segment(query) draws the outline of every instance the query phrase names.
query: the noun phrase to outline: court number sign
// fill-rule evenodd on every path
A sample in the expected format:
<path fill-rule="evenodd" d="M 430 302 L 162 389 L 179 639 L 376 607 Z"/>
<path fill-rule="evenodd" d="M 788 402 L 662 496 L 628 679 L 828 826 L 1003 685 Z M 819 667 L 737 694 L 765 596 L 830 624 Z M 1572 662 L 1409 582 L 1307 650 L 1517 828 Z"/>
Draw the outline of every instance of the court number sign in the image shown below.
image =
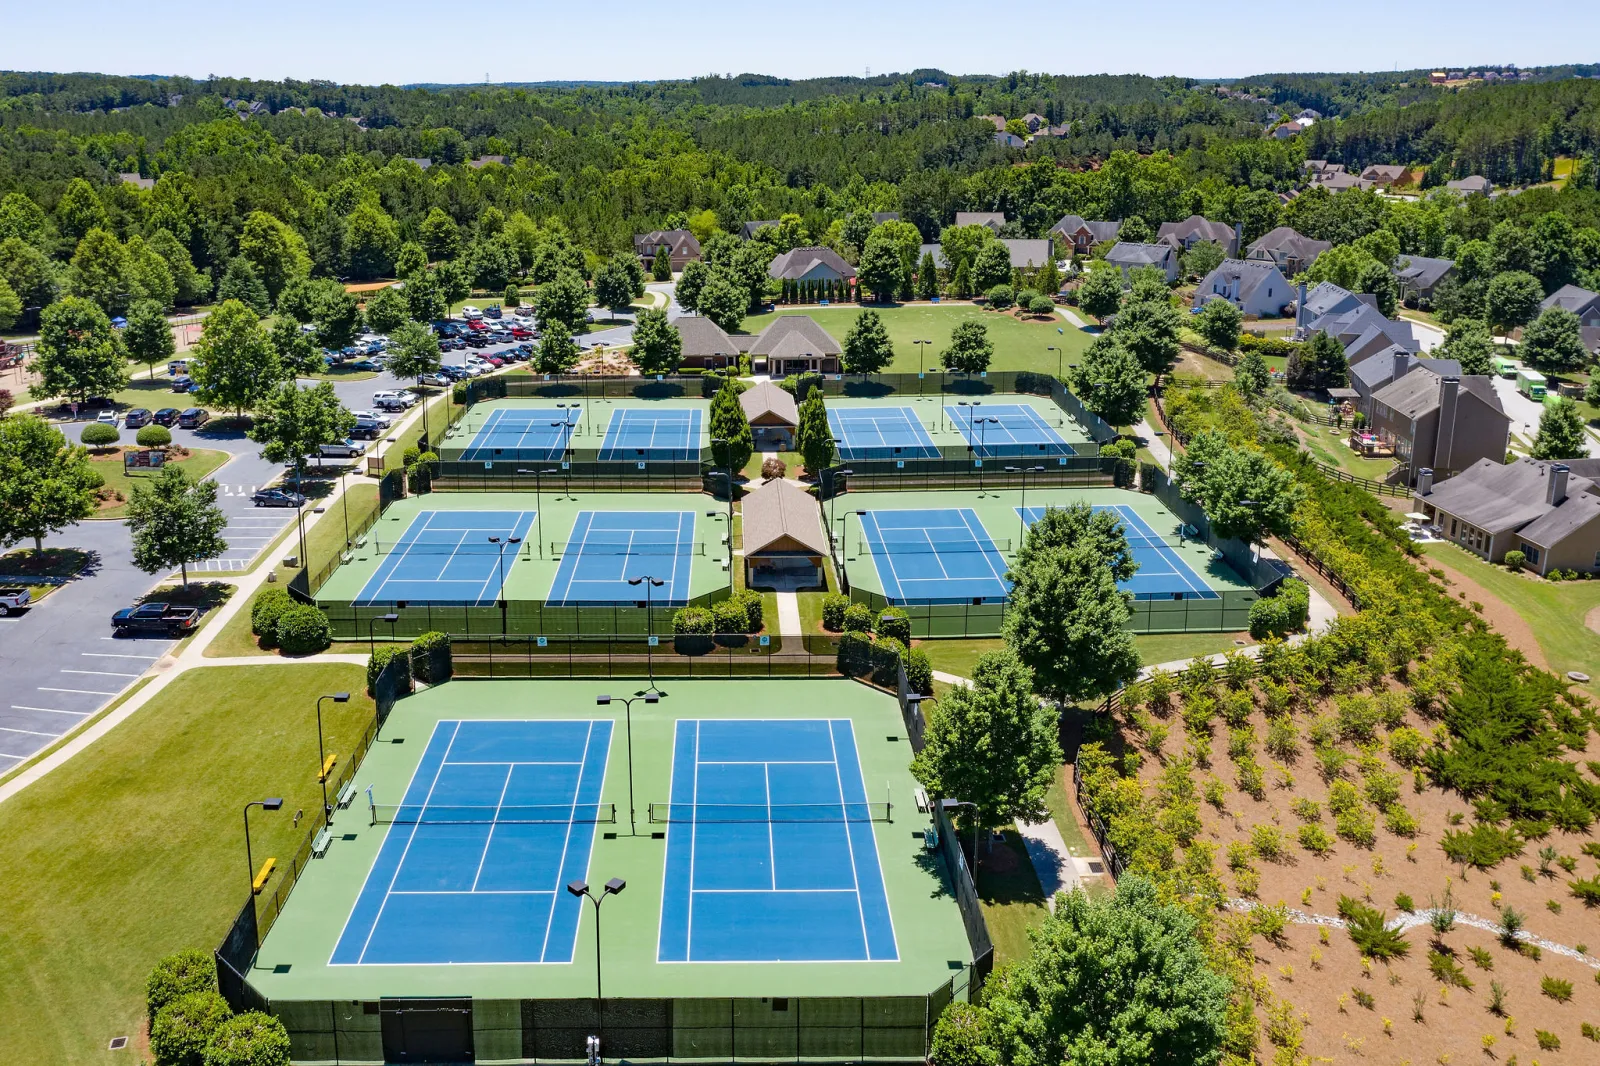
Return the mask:
<path fill-rule="evenodd" d="M 548 647 L 548 638 L 544 636 L 537 637 L 537 646 L 541 648 Z"/>

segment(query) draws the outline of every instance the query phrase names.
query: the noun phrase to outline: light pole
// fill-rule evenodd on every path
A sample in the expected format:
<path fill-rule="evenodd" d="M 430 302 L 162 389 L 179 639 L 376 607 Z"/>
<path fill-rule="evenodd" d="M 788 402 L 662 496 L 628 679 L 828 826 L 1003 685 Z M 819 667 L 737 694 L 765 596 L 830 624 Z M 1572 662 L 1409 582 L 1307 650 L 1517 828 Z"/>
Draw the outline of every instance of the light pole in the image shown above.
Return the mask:
<path fill-rule="evenodd" d="M 729 580 L 730 593 L 734 590 L 733 555 L 734 549 L 732 531 L 732 518 L 731 514 L 724 515 L 722 511 L 706 511 L 705 516 L 711 519 L 726 518 L 728 522 L 728 531 L 727 536 Z"/>
<path fill-rule="evenodd" d="M 518 468 L 517 473 L 524 476 L 530 474 L 535 477 L 536 485 L 536 535 L 540 557 L 543 558 L 542 514 L 542 476 L 559 473 L 557 469 L 539 470 L 529 470 Z"/>
<path fill-rule="evenodd" d="M 840 491 L 838 478 L 854 475 L 854 470 L 847 468 L 835 467 L 832 472 L 832 491 L 829 496 L 830 514 L 830 528 L 836 517 L 836 500 Z"/>
<path fill-rule="evenodd" d="M 912 342 L 917 348 L 919 359 L 919 399 L 923 394 L 923 382 L 925 346 L 931 344 L 931 340 L 923 339 L 917 339 Z"/>
<path fill-rule="evenodd" d="M 329 695 L 319 696 L 316 704 L 319 751 L 319 779 L 322 789 L 324 818 L 325 826 L 331 826 L 331 806 L 328 801 L 326 782 L 328 767 L 323 741 L 323 732 L 321 711 L 322 701 L 330 699 L 337 703 L 348 703 L 350 696 L 349 692 L 341 692 Z"/>
<path fill-rule="evenodd" d="M 709 438 L 714 450 L 716 444 L 721 443 L 724 447 L 728 501 L 730 548 L 731 553 L 731 537 L 734 489 L 734 479 L 731 442 L 724 438 Z"/>
<path fill-rule="evenodd" d="M 597 696 L 596 703 L 600 706 L 607 706 L 614 700 L 625 703 L 627 740 L 630 828 L 630 835 L 636 835 L 631 725 L 631 703 L 641 699 L 647 704 L 657 704 L 660 696 L 654 692 L 647 692 L 641 695 L 615 698 L 607 695 Z"/>
<path fill-rule="evenodd" d="M 503 564 L 503 555 L 505 546 L 510 545 L 514 546 L 522 542 L 522 537 L 508 536 L 504 538 L 493 536 L 487 538 L 488 542 L 496 545 L 498 550 L 497 561 L 498 583 L 498 600 L 502 615 L 502 635 L 506 635 L 508 631 L 507 614 L 507 605 L 504 593 L 504 584 L 505 578 Z"/>
<path fill-rule="evenodd" d="M 1059 346 L 1046 346 L 1045 350 L 1049 351 L 1053 350 L 1057 352 L 1058 360 L 1057 380 L 1059 381 L 1062 373 L 1063 349 Z"/>
<path fill-rule="evenodd" d="M 1026 475 L 1030 472 L 1043 472 L 1046 468 L 1040 464 L 1032 467 L 1021 468 L 1008 466 L 1004 468 L 1007 473 L 1021 473 L 1021 506 L 1019 512 L 1019 536 L 1016 550 L 1020 551 L 1025 537 L 1026 521 Z"/>
<path fill-rule="evenodd" d="M 394 639 L 393 627 L 399 617 L 397 613 L 392 612 L 369 619 L 369 656 L 375 655 L 375 642 L 374 625 L 380 622 L 391 624 L 391 640 Z"/>
<path fill-rule="evenodd" d="M 628 580 L 628 584 L 637 587 L 643 583 L 646 593 L 647 665 L 651 690 L 659 694 L 653 675 L 653 626 L 651 590 L 655 587 L 660 587 L 665 584 L 664 580 L 648 575 L 642 575 Z"/>
<path fill-rule="evenodd" d="M 864 519 L 868 512 L 865 510 L 854 510 L 847 513 L 845 524 L 841 534 L 841 555 L 847 561 L 847 548 L 848 520 L 849 514 L 853 513 L 860 518 Z"/>
<path fill-rule="evenodd" d="M 249 802 L 243 807 L 244 830 L 247 855 L 248 881 L 252 894 L 256 894 L 255 881 L 256 873 L 251 852 L 248 813 L 251 806 L 259 806 L 265 811 L 277 811 L 281 809 L 284 802 L 282 798 L 268 798 L 262 800 Z"/>
<path fill-rule="evenodd" d="M 977 806 L 974 802 L 955 799 L 942 799 L 939 801 L 942 809 L 948 816 L 951 811 L 961 808 L 971 808 L 973 812 L 973 847 L 971 871 L 975 889 L 978 881 L 978 829 Z"/>
<path fill-rule="evenodd" d="M 594 905 L 596 920 L 596 992 L 598 1027 L 603 1035 L 603 1005 L 601 965 L 600 910 L 602 901 L 609 896 L 620 894 L 627 886 L 623 878 L 612 878 L 604 886 L 599 896 L 594 895 L 586 881 L 579 879 L 569 882 L 566 887 L 568 892 L 576 897 L 589 899 Z"/>

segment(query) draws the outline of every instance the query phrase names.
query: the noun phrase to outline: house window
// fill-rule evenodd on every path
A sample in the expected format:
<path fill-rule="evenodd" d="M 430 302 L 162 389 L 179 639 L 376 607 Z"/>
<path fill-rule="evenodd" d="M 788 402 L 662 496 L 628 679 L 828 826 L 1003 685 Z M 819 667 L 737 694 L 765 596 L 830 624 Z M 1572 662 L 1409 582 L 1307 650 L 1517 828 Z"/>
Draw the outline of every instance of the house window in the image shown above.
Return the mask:
<path fill-rule="evenodd" d="M 1540 550 L 1530 544 L 1524 542 L 1520 544 L 1520 548 L 1529 564 L 1538 565 L 1540 561 Z M 1597 558 L 1600 558 L 1600 553 L 1597 553 Z"/>

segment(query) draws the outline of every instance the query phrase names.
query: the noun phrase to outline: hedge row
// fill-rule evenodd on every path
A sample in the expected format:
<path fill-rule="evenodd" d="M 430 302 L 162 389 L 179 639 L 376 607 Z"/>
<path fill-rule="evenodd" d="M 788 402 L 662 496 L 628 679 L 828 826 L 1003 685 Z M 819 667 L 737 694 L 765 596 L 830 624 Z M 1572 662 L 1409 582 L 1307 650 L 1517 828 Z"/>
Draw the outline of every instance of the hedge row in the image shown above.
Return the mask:
<path fill-rule="evenodd" d="M 758 632 L 763 627 L 764 617 L 761 595 L 753 590 L 742 589 L 710 608 L 696 607 L 682 608 L 675 612 L 672 621 L 674 634 L 700 636 L 718 634 L 741 634 Z"/>
<path fill-rule="evenodd" d="M 281 587 L 262 590 L 251 607 L 251 626 L 261 648 L 268 649 L 276 647 L 291 656 L 315 654 L 326 649 L 331 644 L 331 628 L 326 614 L 315 606 L 297 602 Z"/>
<path fill-rule="evenodd" d="M 161 959 L 147 978 L 146 992 L 150 1050 L 158 1066 L 289 1066 L 291 1042 L 281 1021 L 257 1010 L 235 1015 L 215 987 L 216 964 L 208 952 L 189 949 Z"/>

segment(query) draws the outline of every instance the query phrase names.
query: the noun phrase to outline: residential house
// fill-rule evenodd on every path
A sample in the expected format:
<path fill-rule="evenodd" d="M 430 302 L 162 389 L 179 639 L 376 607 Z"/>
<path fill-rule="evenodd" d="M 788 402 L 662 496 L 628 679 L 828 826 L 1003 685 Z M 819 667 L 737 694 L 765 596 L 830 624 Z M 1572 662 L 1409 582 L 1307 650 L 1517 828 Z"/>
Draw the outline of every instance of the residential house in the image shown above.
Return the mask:
<path fill-rule="evenodd" d="M 1442 376 L 1424 367 L 1417 367 L 1373 393 L 1369 429 L 1379 437 L 1393 443 L 1397 465 L 1405 468 L 1404 477 L 1412 485 L 1422 469 L 1431 469 L 1440 477 L 1450 477 L 1484 459 L 1502 461 L 1508 449 L 1511 419 L 1504 410 L 1488 375 Z"/>
<path fill-rule="evenodd" d="M 768 481 L 746 494 L 741 504 L 743 559 L 746 587 L 792 590 L 824 587 L 826 583 L 824 565 L 829 553 L 828 538 L 822 524 L 822 511 L 816 499 L 796 484 L 781 478 Z"/>
<path fill-rule="evenodd" d="M 468 166 L 475 169 L 480 169 L 490 164 L 499 164 L 504 165 L 506 162 L 506 157 L 502 155 L 484 155 L 468 161 Z"/>
<path fill-rule="evenodd" d="M 433 159 L 425 157 L 404 157 L 406 161 L 414 164 L 422 170 L 429 170 L 433 164 Z"/>
<path fill-rule="evenodd" d="M 748 342 L 748 351 L 754 361 L 764 362 L 767 374 L 776 377 L 805 373 L 838 373 L 841 347 L 814 319 L 804 315 L 779 315 L 755 338 L 738 338 L 741 344 Z"/>
<path fill-rule="evenodd" d="M 1303 166 L 1308 177 L 1314 181 L 1340 173 L 1346 172 L 1345 164 L 1331 163 L 1325 160 L 1306 160 Z"/>
<path fill-rule="evenodd" d="M 1305 272 L 1321 253 L 1331 248 L 1331 242 L 1316 240 L 1303 236 L 1289 226 L 1280 226 L 1268 232 L 1249 245 L 1245 259 L 1272 262 L 1287 278 Z"/>
<path fill-rule="evenodd" d="M 1454 273 L 1454 260 L 1401 254 L 1394 263 L 1393 272 L 1397 281 L 1401 299 L 1419 303 L 1425 301 L 1432 303 L 1437 285 Z"/>
<path fill-rule="evenodd" d="M 1231 303 L 1245 315 L 1261 318 L 1279 316 L 1294 296 L 1292 287 L 1273 262 L 1265 260 L 1228 259 L 1201 280 L 1194 295 L 1194 307 L 1200 307 L 1219 298 Z"/>
<path fill-rule="evenodd" d="M 1022 121 L 1027 127 L 1030 133 L 1037 133 L 1041 127 L 1048 127 L 1048 121 L 1044 116 L 1031 112 L 1022 116 Z"/>
<path fill-rule="evenodd" d="M 1316 121 L 1323 117 L 1321 113 L 1311 108 L 1306 108 L 1297 113 L 1295 119 L 1308 127 Z"/>
<path fill-rule="evenodd" d="M 837 282 L 856 278 L 856 271 L 838 253 L 829 248 L 812 246 L 797 248 L 777 255 L 769 266 L 769 276 L 776 279 L 798 282 L 825 281 Z"/>
<path fill-rule="evenodd" d="M 1348 172 L 1341 168 L 1337 172 L 1327 173 L 1313 181 L 1314 186 L 1325 188 L 1330 192 L 1336 193 L 1353 189 L 1368 190 L 1374 187 L 1374 182 Z"/>
<path fill-rule="evenodd" d="M 738 365 L 740 350 L 733 340 L 713 320 L 697 315 L 685 315 L 674 320 L 672 324 L 681 336 L 681 366 L 699 368 L 721 368 Z"/>
<path fill-rule="evenodd" d="M 1375 164 L 1367 167 L 1361 172 L 1360 177 L 1371 182 L 1380 187 L 1387 187 L 1404 181 L 1408 171 L 1408 167 L 1397 165 L 1379 165 Z"/>
<path fill-rule="evenodd" d="M 871 215 L 875 226 L 886 222 L 897 222 L 901 220 L 901 216 L 899 212 L 891 211 L 875 212 Z"/>
<path fill-rule="evenodd" d="M 741 393 L 739 399 L 747 420 L 751 424 L 756 451 L 773 451 L 794 450 L 798 418 L 798 411 L 795 397 L 774 383 L 769 381 L 759 383 Z"/>
<path fill-rule="evenodd" d="M 1600 572 L 1600 459 L 1551 461 L 1522 458 L 1506 465 L 1486 457 L 1455 476 L 1434 482 L 1431 471 L 1422 471 L 1413 505 L 1431 516 L 1432 524 L 1443 536 L 1491 562 L 1503 562 L 1507 551 L 1521 551 L 1530 567 L 1543 576 L 1553 569 Z"/>
<path fill-rule="evenodd" d="M 990 115 L 980 116 L 982 120 L 990 122 L 996 131 L 1003 131 L 1008 121 L 1002 116 L 991 114 Z"/>
<path fill-rule="evenodd" d="M 1493 183 L 1484 176 L 1474 175 L 1461 179 L 1453 180 L 1446 183 L 1446 188 L 1465 195 L 1481 194 L 1487 196 L 1493 191 Z"/>
<path fill-rule="evenodd" d="M 1399 344 L 1389 343 L 1375 351 L 1363 353 L 1350 363 L 1350 386 L 1357 394 L 1357 408 L 1370 419 L 1372 415 L 1372 398 L 1376 392 L 1420 366 L 1442 377 L 1461 377 L 1462 369 L 1457 360 L 1425 357 L 1407 350 Z"/>
<path fill-rule="evenodd" d="M 1541 309 L 1559 306 L 1577 315 L 1582 326 L 1593 327 L 1600 327 L 1600 294 L 1571 284 L 1561 287 L 1541 302 Z"/>
<path fill-rule="evenodd" d="M 1600 326 L 1583 326 L 1580 330 L 1585 351 L 1600 358 Z"/>
<path fill-rule="evenodd" d="M 743 239 L 751 239 L 761 229 L 778 225 L 778 220 L 760 220 L 758 221 L 747 221 L 741 225 L 738 235 Z"/>
<path fill-rule="evenodd" d="M 986 225 L 997 233 L 1005 224 L 1006 220 L 1003 212 L 956 212 L 954 225 L 958 226 L 973 225 Z"/>
<path fill-rule="evenodd" d="M 1272 137 L 1279 140 L 1287 140 L 1304 131 L 1308 127 L 1299 121 L 1291 120 L 1275 127 L 1271 132 Z"/>
<path fill-rule="evenodd" d="M 673 272 L 681 271 L 688 261 L 701 259 L 701 246 L 691 231 L 684 229 L 654 231 L 634 236 L 634 250 L 648 269 L 660 251 L 666 250 Z"/>
<path fill-rule="evenodd" d="M 1229 258 L 1238 254 L 1242 236 L 1242 225 L 1238 224 L 1231 226 L 1226 223 L 1214 222 L 1196 214 L 1180 222 L 1163 223 L 1157 233 L 1156 240 L 1170 242 L 1181 251 L 1186 251 L 1196 243 L 1206 241 L 1217 243 Z"/>
<path fill-rule="evenodd" d="M 993 136 L 993 140 L 997 145 L 1008 148 L 1020 149 L 1026 147 L 1026 142 L 1020 137 L 1007 131 L 997 131 Z"/>
<path fill-rule="evenodd" d="M 1012 268 L 1028 270 L 1041 268 L 1053 259 L 1054 253 L 1052 241 L 1044 239 L 998 238 L 998 242 L 1007 248 Z M 932 254 L 936 267 L 948 270 L 949 264 L 943 253 L 941 244 L 922 244 L 918 253 L 918 261 L 925 254 Z"/>
<path fill-rule="evenodd" d="M 1073 255 L 1088 255 L 1094 246 L 1109 240 L 1115 240 L 1121 226 L 1120 222 L 1086 220 L 1076 215 L 1066 215 L 1048 231 L 1047 236 L 1060 239 L 1063 244 L 1071 247 Z"/>
<path fill-rule="evenodd" d="M 131 185 L 144 190 L 153 189 L 156 179 L 143 177 L 135 172 L 124 172 L 117 175 L 122 183 Z"/>
<path fill-rule="evenodd" d="M 1176 280 L 1179 272 L 1179 251 L 1173 243 L 1163 242 L 1150 244 L 1119 242 L 1106 254 L 1105 261 L 1121 269 L 1124 281 L 1128 282 L 1131 270 L 1154 266 L 1163 271 L 1169 283 Z"/>

